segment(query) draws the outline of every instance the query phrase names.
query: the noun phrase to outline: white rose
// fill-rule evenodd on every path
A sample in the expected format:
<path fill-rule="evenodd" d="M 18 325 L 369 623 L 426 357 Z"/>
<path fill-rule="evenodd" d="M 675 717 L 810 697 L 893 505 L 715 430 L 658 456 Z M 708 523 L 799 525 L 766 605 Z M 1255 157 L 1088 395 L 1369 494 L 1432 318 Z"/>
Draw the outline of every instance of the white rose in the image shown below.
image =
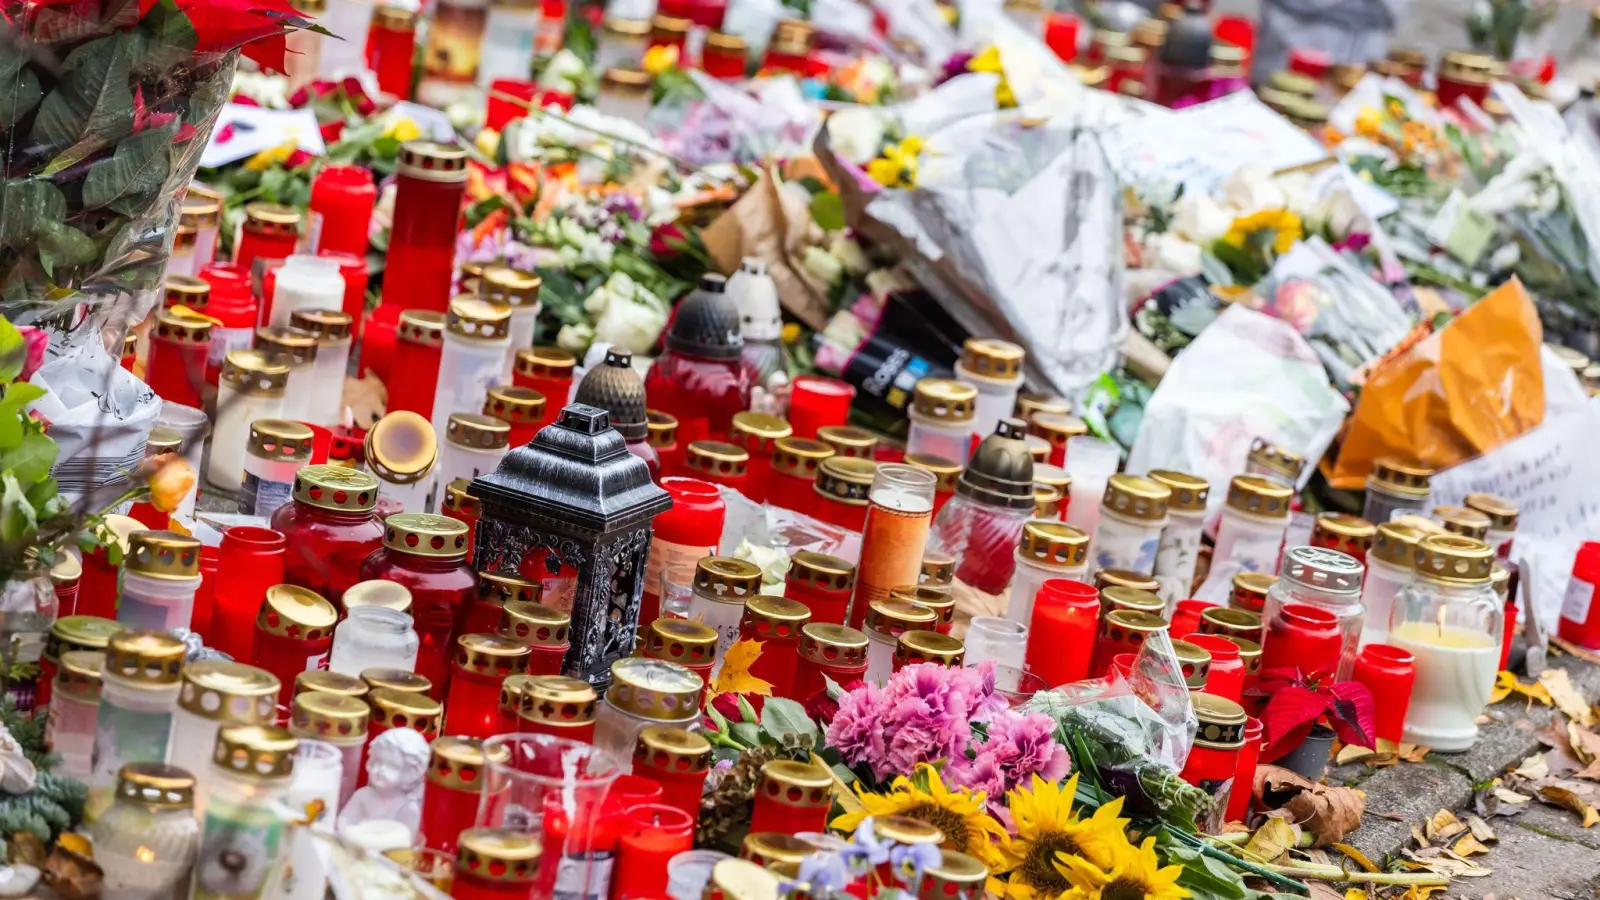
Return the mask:
<path fill-rule="evenodd" d="M 581 356 L 595 337 L 595 329 L 586 324 L 563 325 L 558 334 L 556 340 L 557 347 Z"/>
<path fill-rule="evenodd" d="M 872 265 L 864 250 L 856 240 L 841 231 L 834 235 L 829 247 L 829 252 L 841 262 L 844 268 L 849 274 L 859 277 L 870 271 Z"/>
<path fill-rule="evenodd" d="M 617 272 L 612 274 L 604 286 L 616 296 L 628 299 L 635 299 L 643 289 L 627 274 L 623 272 Z"/>
<path fill-rule="evenodd" d="M 615 300 L 609 304 L 594 326 L 594 338 L 628 349 L 636 355 L 649 353 L 666 324 L 667 317 L 664 311 L 654 304 L 644 302 Z"/>
<path fill-rule="evenodd" d="M 1235 217 L 1209 196 L 1196 192 L 1187 193 L 1175 203 L 1172 229 L 1174 233 L 1195 243 L 1206 244 L 1224 236 Z"/>
<path fill-rule="evenodd" d="M 1365 215 L 1348 190 L 1339 189 L 1331 192 L 1319 205 L 1313 216 L 1315 220 L 1325 223 L 1326 228 L 1337 240 L 1346 237 L 1365 221 Z"/>
<path fill-rule="evenodd" d="M 831 148 L 836 155 L 857 165 L 863 165 L 877 156 L 883 141 L 885 129 L 881 115 L 864 106 L 848 106 L 829 116 L 826 125 L 828 129 Z"/>
<path fill-rule="evenodd" d="M 1202 263 L 1202 252 L 1200 246 L 1174 234 L 1164 233 L 1153 235 L 1145 242 L 1143 262 L 1146 268 L 1154 268 L 1181 275 L 1193 274 L 1200 271 Z"/>
<path fill-rule="evenodd" d="M 1276 185 L 1268 173 L 1246 165 L 1237 171 L 1223 184 L 1221 201 L 1245 214 L 1271 209 L 1286 209 L 1288 199 L 1283 190 Z"/>
<path fill-rule="evenodd" d="M 826 284 L 831 286 L 841 280 L 844 274 L 844 267 L 839 260 L 822 249 L 815 247 L 807 247 L 804 252 L 802 263 L 808 271 Z"/>
<path fill-rule="evenodd" d="M 541 73 L 537 81 L 538 86 L 543 89 L 571 93 L 574 81 L 582 77 L 586 68 L 584 63 L 575 53 L 568 49 L 563 49 L 550 60 Z"/>
<path fill-rule="evenodd" d="M 584 302 L 584 310 L 591 315 L 597 317 L 603 314 L 615 298 L 608 285 L 597 287 Z"/>
<path fill-rule="evenodd" d="M 1305 219 L 1316 206 L 1317 197 L 1312 194 L 1309 176 L 1302 172 L 1293 172 L 1275 177 L 1275 183 L 1284 195 L 1286 208 Z"/>
<path fill-rule="evenodd" d="M 576 247 L 581 247 L 590 237 L 588 233 L 574 218 L 565 217 L 560 220 L 559 230 L 560 234 L 559 240 L 563 243 Z"/>

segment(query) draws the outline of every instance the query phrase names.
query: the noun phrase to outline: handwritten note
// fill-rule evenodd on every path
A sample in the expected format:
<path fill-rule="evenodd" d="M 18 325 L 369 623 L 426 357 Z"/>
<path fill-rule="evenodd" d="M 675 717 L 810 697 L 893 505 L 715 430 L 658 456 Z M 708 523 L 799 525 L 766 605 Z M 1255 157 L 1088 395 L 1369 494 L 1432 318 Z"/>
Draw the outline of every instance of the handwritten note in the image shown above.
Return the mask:
<path fill-rule="evenodd" d="M 310 109 L 274 110 L 230 103 L 223 107 L 210 141 L 202 154 L 200 164 L 201 168 L 212 168 L 249 157 L 259 152 L 293 140 L 299 148 L 317 156 L 325 155 L 326 149 L 314 112 Z"/>
<path fill-rule="evenodd" d="M 1536 581 L 1532 586 L 1533 608 L 1543 633 L 1554 633 L 1578 545 L 1587 540 L 1600 539 L 1600 458 L 1593 450 L 1600 438 L 1600 399 L 1590 398 L 1580 409 L 1544 422 L 1539 427 L 1479 457 L 1433 475 L 1431 482 L 1433 504 L 1460 505 L 1467 493 L 1482 492 L 1500 495 L 1517 503 L 1520 512 L 1513 548 L 1513 559 L 1529 558 L 1535 561 Z"/>

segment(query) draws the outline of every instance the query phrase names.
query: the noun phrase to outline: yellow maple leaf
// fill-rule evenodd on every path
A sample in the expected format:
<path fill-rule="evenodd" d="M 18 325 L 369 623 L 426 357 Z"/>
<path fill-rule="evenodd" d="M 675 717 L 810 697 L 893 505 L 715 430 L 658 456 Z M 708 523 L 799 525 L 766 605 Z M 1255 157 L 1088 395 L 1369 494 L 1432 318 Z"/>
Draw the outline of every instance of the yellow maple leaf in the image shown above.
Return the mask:
<path fill-rule="evenodd" d="M 1515 675 L 1508 671 L 1500 671 L 1497 676 L 1490 698 L 1491 704 L 1500 702 L 1514 693 L 1526 698 L 1530 705 L 1535 702 L 1548 706 L 1553 702 L 1550 692 L 1545 684 L 1538 682 L 1527 684 L 1520 683 Z"/>
<path fill-rule="evenodd" d="M 722 693 L 751 694 L 769 697 L 772 693 L 772 684 L 752 675 L 749 670 L 761 653 L 762 643 L 751 639 L 737 641 L 731 646 L 725 655 L 721 669 L 708 689 L 708 700 Z"/>

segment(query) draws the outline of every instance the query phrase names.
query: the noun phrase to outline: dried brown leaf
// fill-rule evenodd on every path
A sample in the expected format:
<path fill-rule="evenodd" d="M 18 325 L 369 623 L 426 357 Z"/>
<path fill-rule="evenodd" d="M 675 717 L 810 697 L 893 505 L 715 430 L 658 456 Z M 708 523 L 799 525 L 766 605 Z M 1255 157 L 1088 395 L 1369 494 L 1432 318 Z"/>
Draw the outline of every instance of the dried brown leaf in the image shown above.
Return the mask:
<path fill-rule="evenodd" d="M 1521 804 L 1529 802 L 1530 797 L 1515 792 L 1505 788 L 1495 788 L 1493 792 L 1496 797 L 1503 802 L 1511 804 Z"/>
<path fill-rule="evenodd" d="M 1600 822 L 1600 812 L 1575 791 L 1556 785 L 1546 785 L 1539 788 L 1538 795 L 1541 800 L 1571 810 L 1582 818 L 1582 828 L 1588 828 Z"/>
<path fill-rule="evenodd" d="M 1600 781 L 1600 759 L 1597 759 L 1585 768 L 1574 773 L 1573 777 L 1578 778 Z"/>
<path fill-rule="evenodd" d="M 1420 848 L 1427 848 L 1431 845 L 1419 826 L 1413 824 L 1410 827 L 1413 838 Z"/>
<path fill-rule="evenodd" d="M 1476 816 L 1469 816 L 1467 822 L 1471 833 L 1480 841 L 1498 841 L 1497 836 L 1490 825 L 1483 818 Z"/>
<path fill-rule="evenodd" d="M 1524 759 L 1512 772 L 1513 774 L 1530 779 L 1539 779 L 1549 776 L 1549 768 L 1547 762 L 1542 754 L 1535 754 Z"/>
<path fill-rule="evenodd" d="M 1324 883 L 1312 881 L 1306 884 L 1310 889 L 1310 900 L 1345 900 L 1345 896 L 1336 889 Z"/>
<path fill-rule="evenodd" d="M 1437 874 L 1445 875 L 1452 878 L 1459 877 L 1486 877 L 1492 874 L 1492 870 L 1478 865 L 1470 861 L 1449 856 L 1441 851 L 1436 855 L 1410 851 L 1405 851 L 1406 855 L 1422 864 L 1424 868 Z"/>
<path fill-rule="evenodd" d="M 1451 848 L 1454 853 L 1462 857 L 1469 857 L 1477 854 L 1488 853 L 1489 849 L 1472 834 L 1468 833 L 1463 835 Z"/>
<path fill-rule="evenodd" d="M 1594 713 L 1580 691 L 1571 682 L 1566 669 L 1550 668 L 1540 674 L 1539 682 L 1545 686 L 1558 709 L 1570 719 L 1586 727 L 1595 725 Z"/>
<path fill-rule="evenodd" d="M 1366 855 L 1352 845 L 1337 842 L 1330 845 L 1352 860 L 1366 872 L 1373 873 L 1381 871 Z"/>
<path fill-rule="evenodd" d="M 1313 836 L 1313 846 L 1325 846 L 1340 839 L 1360 826 L 1362 814 L 1365 808 L 1365 796 L 1361 791 L 1344 787 L 1319 785 L 1317 790 L 1301 793 L 1289 801 L 1284 807 L 1301 827 Z"/>
<path fill-rule="evenodd" d="M 1430 842 L 1445 841 L 1465 831 L 1467 827 L 1449 809 L 1439 809 L 1425 824 L 1425 832 Z"/>
<path fill-rule="evenodd" d="M 1245 853 L 1252 854 L 1269 864 L 1278 864 L 1299 841 L 1300 829 L 1286 818 L 1278 815 L 1269 815 L 1244 847 Z"/>
<path fill-rule="evenodd" d="M 1430 751 L 1430 747 L 1402 741 L 1398 746 L 1398 754 L 1401 761 L 1416 763 L 1422 762 Z"/>
<path fill-rule="evenodd" d="M 1353 745 L 1344 745 L 1335 756 L 1335 762 L 1338 766 L 1358 762 L 1370 762 L 1380 756 L 1379 751 L 1372 748 L 1361 747 Z"/>
<path fill-rule="evenodd" d="M 1576 721 L 1567 721 L 1567 735 L 1571 749 L 1581 763 L 1588 765 L 1600 758 L 1600 735 L 1581 727 Z"/>

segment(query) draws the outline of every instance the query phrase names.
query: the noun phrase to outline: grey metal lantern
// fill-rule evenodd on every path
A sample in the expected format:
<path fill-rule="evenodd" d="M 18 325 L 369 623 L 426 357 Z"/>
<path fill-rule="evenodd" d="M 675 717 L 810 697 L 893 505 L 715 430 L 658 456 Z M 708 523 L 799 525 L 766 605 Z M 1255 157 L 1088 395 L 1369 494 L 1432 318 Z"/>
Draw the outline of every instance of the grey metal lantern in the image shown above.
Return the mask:
<path fill-rule="evenodd" d="M 609 682 L 611 662 L 633 652 L 653 519 L 671 506 L 670 495 L 652 482 L 646 463 L 627 449 L 622 435 L 610 425 L 606 410 L 574 403 L 562 409 L 555 423 L 540 430 L 531 442 L 508 453 L 494 472 L 474 479 L 469 493 L 480 501 L 480 514 L 475 533 L 475 566 L 480 572 L 514 573 L 543 584 L 542 603 L 567 611 L 571 618 L 570 647 L 563 663 L 563 674 L 601 686 Z"/>

